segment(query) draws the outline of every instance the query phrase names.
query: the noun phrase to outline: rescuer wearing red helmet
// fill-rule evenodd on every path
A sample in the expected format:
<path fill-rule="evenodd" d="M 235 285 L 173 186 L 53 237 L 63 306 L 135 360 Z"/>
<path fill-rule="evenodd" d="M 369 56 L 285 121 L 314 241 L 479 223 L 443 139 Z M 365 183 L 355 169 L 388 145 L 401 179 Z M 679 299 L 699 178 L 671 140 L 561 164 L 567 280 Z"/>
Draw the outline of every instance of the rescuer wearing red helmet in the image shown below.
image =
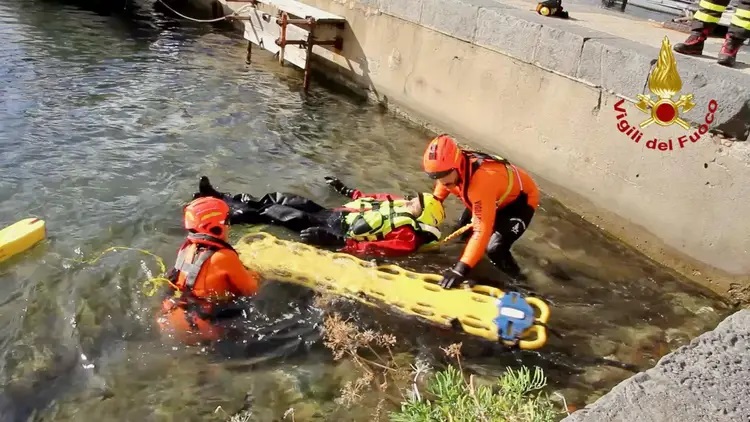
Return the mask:
<path fill-rule="evenodd" d="M 201 342 L 218 340 L 223 337 L 223 330 L 216 324 L 220 319 L 235 317 L 240 311 L 228 312 L 232 298 L 252 296 L 258 291 L 259 276 L 248 271 L 241 262 L 237 253 L 232 246 L 227 243 L 229 207 L 224 201 L 216 198 L 204 197 L 195 200 L 185 207 L 183 224 L 189 234 L 179 250 L 175 265 L 168 276 L 172 285 L 172 294 L 163 301 L 161 314 L 158 319 L 161 330 L 173 334 L 185 343 L 192 344 Z"/>
<path fill-rule="evenodd" d="M 467 207 L 459 222 L 459 227 L 472 222 L 470 238 L 458 263 L 444 272 L 440 284 L 444 289 L 460 285 L 485 253 L 493 264 L 515 278 L 521 275 L 518 265 L 510 252 L 511 245 L 525 232 L 539 204 L 540 194 L 535 183 L 528 173 L 501 157 L 460 148 L 450 136 L 443 134 L 433 139 L 427 147 L 423 157 L 423 168 L 430 178 L 437 181 L 433 195 L 442 202 L 450 194 L 456 195 Z"/>

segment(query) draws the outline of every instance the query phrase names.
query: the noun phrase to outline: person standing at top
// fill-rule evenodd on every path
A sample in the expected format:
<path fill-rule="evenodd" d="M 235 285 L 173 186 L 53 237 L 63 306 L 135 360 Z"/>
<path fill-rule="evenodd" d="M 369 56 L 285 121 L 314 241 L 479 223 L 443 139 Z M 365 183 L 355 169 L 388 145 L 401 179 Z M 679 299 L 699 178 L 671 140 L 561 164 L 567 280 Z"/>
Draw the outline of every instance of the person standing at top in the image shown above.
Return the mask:
<path fill-rule="evenodd" d="M 460 148 L 452 137 L 442 134 L 433 139 L 426 148 L 423 158 L 423 169 L 431 179 L 436 180 L 433 194 L 441 203 L 451 194 L 457 196 L 466 207 L 457 229 L 471 222 L 470 236 L 459 262 L 444 272 L 440 285 L 447 289 L 460 285 L 486 253 L 491 262 L 497 267 L 513 277 L 521 277 L 521 271 L 510 251 L 512 245 L 526 231 L 539 204 L 540 193 L 535 183 L 528 173 L 500 157 L 466 149 Z"/>
<path fill-rule="evenodd" d="M 689 55 L 702 55 L 705 41 L 719 22 L 728 5 L 731 0 L 699 0 L 699 9 L 693 16 L 690 35 L 684 42 L 674 45 L 673 50 L 679 53 Z M 717 59 L 718 64 L 732 67 L 736 62 L 736 56 L 745 40 L 750 36 L 750 0 L 740 0 L 732 18 L 725 40 Z"/>

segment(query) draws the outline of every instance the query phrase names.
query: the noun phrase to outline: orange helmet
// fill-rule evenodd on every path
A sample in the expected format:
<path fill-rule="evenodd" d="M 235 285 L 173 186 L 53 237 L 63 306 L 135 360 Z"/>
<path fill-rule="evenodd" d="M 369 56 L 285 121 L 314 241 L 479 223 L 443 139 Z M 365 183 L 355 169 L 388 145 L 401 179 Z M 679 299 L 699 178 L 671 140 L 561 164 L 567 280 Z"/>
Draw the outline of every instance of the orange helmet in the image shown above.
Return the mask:
<path fill-rule="evenodd" d="M 222 200 L 213 197 L 202 197 L 193 201 L 184 208 L 184 226 L 187 230 L 198 233 L 206 234 L 222 238 L 226 236 L 227 228 L 227 222 L 230 210 L 229 206 Z"/>
<path fill-rule="evenodd" d="M 459 170 L 461 165 L 461 151 L 454 140 L 448 135 L 442 134 L 432 140 L 425 151 L 423 158 L 423 168 L 430 178 L 435 179 L 439 179 L 446 176 L 453 170 Z"/>

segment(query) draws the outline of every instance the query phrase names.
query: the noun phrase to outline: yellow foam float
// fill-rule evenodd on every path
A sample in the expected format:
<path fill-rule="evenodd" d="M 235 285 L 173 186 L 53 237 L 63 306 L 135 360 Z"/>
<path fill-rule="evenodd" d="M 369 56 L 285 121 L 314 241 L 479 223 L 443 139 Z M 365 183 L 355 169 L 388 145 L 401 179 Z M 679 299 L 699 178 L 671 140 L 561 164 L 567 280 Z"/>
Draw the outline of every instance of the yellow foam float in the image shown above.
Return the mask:
<path fill-rule="evenodd" d="M 444 290 L 437 284 L 441 279 L 440 275 L 415 273 L 393 265 L 378 265 L 347 254 L 331 252 L 300 243 L 282 240 L 262 231 L 243 236 L 235 246 L 244 265 L 258 272 L 265 278 L 297 284 L 319 291 L 349 298 L 370 306 L 380 307 L 385 305 L 409 315 L 421 318 L 442 326 L 460 329 L 467 334 L 527 350 L 540 348 L 547 342 L 547 331 L 546 326 L 550 313 L 548 306 L 542 300 L 532 297 L 525 298 L 514 292 L 506 293 L 497 288 L 479 285 L 456 289 Z"/>
<path fill-rule="evenodd" d="M 29 249 L 46 238 L 46 228 L 45 221 L 37 218 L 26 218 L 15 223 L 1 230 L 0 231 L 0 263 Z"/>

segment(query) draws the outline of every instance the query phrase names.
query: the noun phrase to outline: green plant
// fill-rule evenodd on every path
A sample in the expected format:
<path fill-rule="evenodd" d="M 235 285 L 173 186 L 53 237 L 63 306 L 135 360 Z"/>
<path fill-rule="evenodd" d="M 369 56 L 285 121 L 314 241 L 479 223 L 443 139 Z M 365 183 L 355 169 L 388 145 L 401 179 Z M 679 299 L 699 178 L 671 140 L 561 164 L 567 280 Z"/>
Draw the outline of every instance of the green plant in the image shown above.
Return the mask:
<path fill-rule="evenodd" d="M 434 375 L 427 383 L 427 397 L 422 397 L 417 393 L 412 395 L 407 401 L 403 402 L 400 411 L 390 413 L 390 420 L 394 422 L 438 422 L 442 421 L 463 422 L 485 421 L 490 422 L 550 422 L 559 420 L 564 415 L 554 405 L 547 395 L 539 391 L 546 385 L 546 379 L 541 369 L 537 367 L 532 372 L 526 367 L 516 370 L 508 368 L 506 373 L 499 378 L 495 386 L 475 386 L 473 374 L 467 382 L 459 367 L 449 366 Z"/>
<path fill-rule="evenodd" d="M 394 422 L 550 422 L 560 420 L 566 414 L 559 410 L 542 390 L 546 385 L 546 379 L 541 369 L 537 367 L 532 371 L 525 367 L 515 370 L 510 368 L 491 386 L 476 386 L 473 374 L 466 379 L 461 362 L 461 343 L 452 344 L 442 349 L 446 356 L 455 359 L 455 363 L 428 378 L 424 394 L 420 393 L 420 385 L 424 385 L 423 374 L 428 374 L 431 369 L 428 364 L 418 361 L 411 363 L 396 358 L 392 349 L 397 340 L 393 335 L 367 330 L 363 331 L 353 323 L 335 313 L 325 318 L 325 344 L 332 352 L 335 360 L 349 358 L 361 372 L 358 379 L 346 382 L 336 402 L 348 408 L 361 400 L 369 393 L 381 394 L 370 420 L 379 421 L 384 415 Z M 323 296 L 318 298 L 320 308 L 326 308 L 331 298 Z M 400 402 L 400 411 L 388 412 L 385 408 L 388 402 L 396 406 Z M 388 395 L 388 391 L 398 394 L 400 398 Z M 389 400 L 382 397 L 385 393 Z"/>

